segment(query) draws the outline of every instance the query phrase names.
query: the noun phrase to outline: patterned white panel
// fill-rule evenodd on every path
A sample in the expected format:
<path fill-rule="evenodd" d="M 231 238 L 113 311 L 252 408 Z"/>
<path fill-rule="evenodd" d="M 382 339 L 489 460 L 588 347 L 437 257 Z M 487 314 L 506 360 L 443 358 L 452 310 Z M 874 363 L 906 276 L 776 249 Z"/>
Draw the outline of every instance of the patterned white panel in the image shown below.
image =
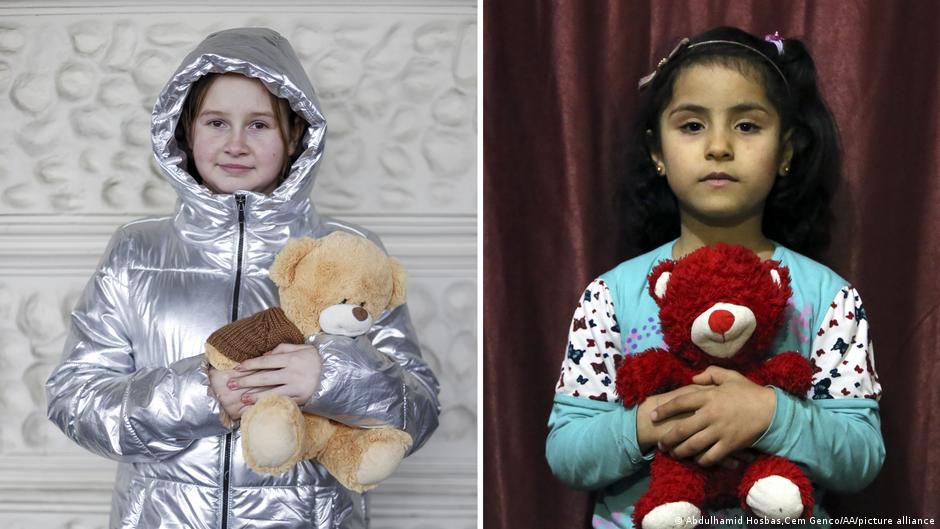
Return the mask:
<path fill-rule="evenodd" d="M 465 0 L 354 0 L 347 3 L 284 0 L 264 5 L 249 0 L 188 2 L 169 0 L 158 13 L 151 2 L 61 0 L 52 2 L 0 0 L 0 136 L 9 140 L 0 144 L 0 417 L 0 528 L 96 529 L 106 527 L 115 465 L 78 449 L 45 419 L 44 380 L 60 356 L 69 312 L 114 228 L 138 216 L 167 213 L 176 197 L 155 171 L 150 148 L 149 116 L 156 94 L 187 51 L 212 30 L 248 25 L 270 26 L 290 39 L 315 84 L 329 124 L 328 143 L 314 195 L 320 210 L 369 227 L 382 237 L 391 253 L 401 258 L 410 274 L 409 302 L 423 350 L 441 381 L 442 426 L 428 444 L 371 496 L 373 529 L 476 528 L 477 449 L 476 224 L 477 48 L 476 6 Z"/>
<path fill-rule="evenodd" d="M 0 116 L 0 136 L 13 140 L 0 145 L 0 213 L 150 213 L 167 211 L 176 198 L 152 162 L 148 120 L 157 94 L 187 52 L 211 31 L 242 25 L 264 25 L 277 30 L 290 39 L 318 91 L 328 123 L 327 149 L 314 193 L 323 211 L 425 214 L 474 214 L 476 203 L 476 22 L 473 8 L 452 8 L 433 14 L 376 6 L 369 12 L 338 12 L 327 7 L 260 14 L 234 14 L 223 17 L 209 13 L 175 14 L 149 13 L 120 14 L 94 13 L 38 16 L 0 5 Z"/>

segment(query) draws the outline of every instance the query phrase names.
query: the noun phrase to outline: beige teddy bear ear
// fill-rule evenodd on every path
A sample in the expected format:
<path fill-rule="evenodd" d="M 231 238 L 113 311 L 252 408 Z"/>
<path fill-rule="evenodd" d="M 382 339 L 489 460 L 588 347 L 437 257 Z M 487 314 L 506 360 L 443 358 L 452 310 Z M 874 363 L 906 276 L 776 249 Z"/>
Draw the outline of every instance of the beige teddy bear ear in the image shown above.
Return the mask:
<path fill-rule="evenodd" d="M 318 240 L 307 237 L 290 240 L 278 254 L 269 272 L 271 278 L 277 286 L 282 288 L 290 286 L 293 282 L 296 268 L 300 261 L 316 248 L 319 244 Z"/>
<path fill-rule="evenodd" d="M 389 265 L 392 272 L 393 284 L 391 296 L 387 309 L 391 309 L 396 307 L 405 303 L 406 299 L 406 292 L 407 276 L 405 271 L 399 260 L 393 257 L 389 257 Z"/>

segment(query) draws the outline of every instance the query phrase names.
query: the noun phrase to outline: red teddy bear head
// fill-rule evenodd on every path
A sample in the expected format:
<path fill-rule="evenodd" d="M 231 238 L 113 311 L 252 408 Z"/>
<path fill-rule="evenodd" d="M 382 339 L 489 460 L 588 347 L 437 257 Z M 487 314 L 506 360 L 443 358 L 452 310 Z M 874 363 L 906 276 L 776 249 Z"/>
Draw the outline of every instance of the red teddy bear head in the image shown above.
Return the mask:
<path fill-rule="evenodd" d="M 655 266 L 649 277 L 650 294 L 660 307 L 660 319 L 665 342 L 670 352 L 698 369 L 711 364 L 738 370 L 762 362 L 783 323 L 786 308 L 791 292 L 788 269 L 775 261 L 763 261 L 748 248 L 720 243 L 714 246 L 701 248 L 676 261 L 668 260 Z"/>

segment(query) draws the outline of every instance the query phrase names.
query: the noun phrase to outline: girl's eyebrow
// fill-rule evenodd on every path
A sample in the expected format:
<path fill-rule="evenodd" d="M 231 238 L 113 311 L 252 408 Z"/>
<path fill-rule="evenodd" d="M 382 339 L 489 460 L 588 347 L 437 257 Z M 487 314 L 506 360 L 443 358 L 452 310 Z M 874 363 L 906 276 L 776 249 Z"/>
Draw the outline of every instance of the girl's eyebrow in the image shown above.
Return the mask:
<path fill-rule="evenodd" d="M 733 114 L 738 114 L 753 111 L 758 111 L 769 115 L 771 113 L 762 105 L 755 102 L 743 102 L 728 108 L 728 111 Z M 703 106 L 690 103 L 685 103 L 678 106 L 669 113 L 668 116 L 685 111 L 701 114 L 707 114 L 711 111 Z"/>
<path fill-rule="evenodd" d="M 203 109 L 199 114 L 200 117 L 206 115 L 213 115 L 226 116 L 229 114 L 223 111 L 211 109 Z M 256 111 L 247 113 L 251 117 L 255 117 L 259 116 L 263 117 L 274 118 L 274 114 L 269 111 Z"/>
<path fill-rule="evenodd" d="M 702 114 L 706 114 L 709 112 L 707 108 L 703 106 L 689 103 L 685 103 L 678 106 L 671 111 L 668 115 L 670 117 L 675 114 L 681 112 L 689 112 Z"/>

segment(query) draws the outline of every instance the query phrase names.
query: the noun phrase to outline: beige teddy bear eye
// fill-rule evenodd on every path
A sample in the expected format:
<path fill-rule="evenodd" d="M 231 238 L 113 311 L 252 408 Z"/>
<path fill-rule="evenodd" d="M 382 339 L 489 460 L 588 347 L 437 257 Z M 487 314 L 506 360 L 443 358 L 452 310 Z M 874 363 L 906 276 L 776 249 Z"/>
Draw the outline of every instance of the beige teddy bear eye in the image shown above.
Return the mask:
<path fill-rule="evenodd" d="M 346 304 L 348 300 L 347 298 L 343 298 L 341 302 L 338 304 Z"/>
<path fill-rule="evenodd" d="M 363 302 L 358 305 L 363 308 L 364 308 L 366 304 L 366 302 Z"/>

